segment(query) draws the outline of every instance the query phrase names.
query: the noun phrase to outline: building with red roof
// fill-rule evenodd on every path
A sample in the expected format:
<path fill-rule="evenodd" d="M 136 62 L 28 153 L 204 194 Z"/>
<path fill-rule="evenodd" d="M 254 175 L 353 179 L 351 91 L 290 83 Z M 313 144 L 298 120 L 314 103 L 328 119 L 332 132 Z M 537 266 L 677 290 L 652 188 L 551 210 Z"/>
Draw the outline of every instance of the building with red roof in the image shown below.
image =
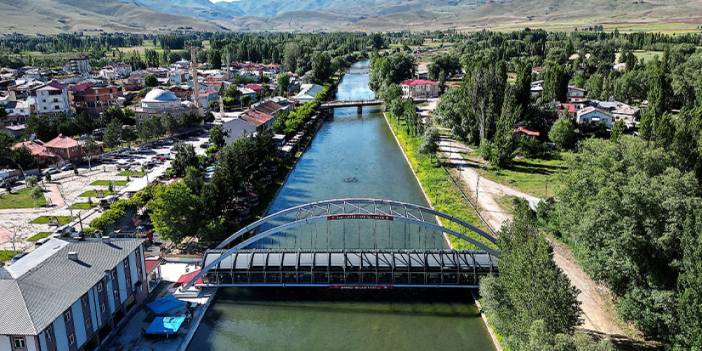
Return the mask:
<path fill-rule="evenodd" d="M 58 136 L 50 141 L 45 143 L 44 145 L 48 151 L 53 153 L 59 156 L 64 160 L 69 161 L 76 161 L 82 158 L 82 152 L 80 144 L 77 140 L 71 138 L 63 135 L 64 134 L 59 134 Z"/>
<path fill-rule="evenodd" d="M 260 84 L 252 83 L 248 83 L 250 84 L 246 84 L 245 87 L 254 91 L 255 91 L 258 96 L 262 96 L 261 95 L 263 92 L 263 86 Z"/>
<path fill-rule="evenodd" d="M 36 140 L 31 140 L 17 143 L 12 146 L 12 149 L 27 148 L 40 165 L 45 165 L 54 163 L 58 163 L 60 161 L 60 157 L 48 150 L 42 141 L 35 139 Z"/>
<path fill-rule="evenodd" d="M 431 80 L 419 79 L 415 79 L 411 80 L 406 80 L 399 84 L 403 93 L 403 97 L 408 98 L 418 99 L 437 98 L 439 95 L 439 87 L 437 82 Z"/>

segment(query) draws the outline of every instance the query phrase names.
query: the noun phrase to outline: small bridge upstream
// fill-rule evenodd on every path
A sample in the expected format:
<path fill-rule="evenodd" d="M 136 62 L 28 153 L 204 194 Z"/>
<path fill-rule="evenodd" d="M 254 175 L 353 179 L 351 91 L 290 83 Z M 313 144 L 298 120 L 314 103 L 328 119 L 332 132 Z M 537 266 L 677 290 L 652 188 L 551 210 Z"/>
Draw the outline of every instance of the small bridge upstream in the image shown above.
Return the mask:
<path fill-rule="evenodd" d="M 365 106 L 378 106 L 384 104 L 384 101 L 381 99 L 374 99 L 370 100 L 337 100 L 324 102 L 319 106 L 323 109 L 345 108 L 352 107 L 357 107 L 358 114 L 362 114 L 362 108 Z M 416 103 L 421 103 L 427 101 L 426 99 L 414 99 L 413 101 Z"/>
<path fill-rule="evenodd" d="M 398 287 L 427 288 L 478 288 L 481 277 L 498 272 L 498 252 L 494 247 L 496 239 L 482 230 L 462 220 L 427 207 L 398 201 L 364 198 L 319 201 L 294 207 L 271 214 L 241 229 L 222 242 L 217 248 L 207 251 L 203 259 L 202 269 L 184 288 L 195 286 L 204 287 L 324 287 L 346 289 L 384 289 Z M 447 249 L 447 236 L 452 236 L 472 244 L 477 250 Z M 395 247 L 390 234 L 412 240 L 411 246 Z M 284 247 L 276 247 L 276 239 L 287 235 L 290 242 Z M 296 230 L 307 232 L 307 236 L 286 234 Z M 326 241 L 328 247 L 320 248 L 318 244 Z M 318 226 L 323 226 L 326 230 L 319 231 Z"/>

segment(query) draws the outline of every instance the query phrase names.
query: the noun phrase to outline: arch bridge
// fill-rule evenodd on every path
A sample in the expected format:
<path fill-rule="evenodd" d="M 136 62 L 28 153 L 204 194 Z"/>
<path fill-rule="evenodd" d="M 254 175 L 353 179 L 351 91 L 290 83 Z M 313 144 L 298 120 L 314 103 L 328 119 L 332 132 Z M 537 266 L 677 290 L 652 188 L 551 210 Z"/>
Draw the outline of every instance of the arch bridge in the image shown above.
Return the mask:
<path fill-rule="evenodd" d="M 202 264 L 202 270 L 184 287 L 259 286 L 309 286 L 351 288 L 427 287 L 453 287 L 476 288 L 481 277 L 496 272 L 499 253 L 495 248 L 495 237 L 463 220 L 425 206 L 390 200 L 367 198 L 348 198 L 313 202 L 293 207 L 273 213 L 242 228 L 223 241 L 214 249 L 206 251 Z M 472 244 L 477 250 L 457 250 L 448 248 L 448 235 Z M 309 238 L 309 243 L 299 235 L 286 236 L 290 231 L 303 230 Z M 393 243 L 396 237 L 404 238 L 405 244 L 394 248 Z M 283 247 L 274 247 L 284 238 L 289 239 Z M 347 234 L 348 229 L 358 227 L 358 233 Z M 321 233 L 317 230 L 320 225 L 328 229 Z"/>

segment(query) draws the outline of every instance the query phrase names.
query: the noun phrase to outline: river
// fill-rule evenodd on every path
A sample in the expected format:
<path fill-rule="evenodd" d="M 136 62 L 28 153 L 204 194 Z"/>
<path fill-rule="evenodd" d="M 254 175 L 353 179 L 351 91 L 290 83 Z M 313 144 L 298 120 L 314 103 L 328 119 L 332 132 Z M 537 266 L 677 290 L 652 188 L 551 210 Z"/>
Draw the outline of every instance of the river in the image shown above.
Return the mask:
<path fill-rule="evenodd" d="M 349 291 L 321 289 L 257 289 L 230 288 L 219 290 L 217 297 L 208 310 L 188 350 L 219 350 L 223 351 L 256 350 L 476 350 L 494 350 L 490 337 L 468 292 L 464 290 L 417 290 Z M 366 107 L 360 117 L 355 108 L 336 109 L 332 121 L 325 122 L 291 173 L 271 205 L 270 212 L 313 201 L 336 198 L 363 197 L 382 198 L 427 205 L 421 189 L 377 107 Z M 259 244 L 266 247 L 365 248 L 383 247 L 406 248 L 443 248 L 447 245 L 439 233 L 421 233 L 420 229 L 390 224 L 358 224 L 348 225 L 337 223 L 320 230 L 338 234 L 328 237 L 319 233 L 319 229 L 288 233 Z M 338 86 L 337 99 L 370 99 L 375 96 L 368 86 L 368 62 L 353 64 Z M 379 231 L 388 235 L 371 235 Z"/>

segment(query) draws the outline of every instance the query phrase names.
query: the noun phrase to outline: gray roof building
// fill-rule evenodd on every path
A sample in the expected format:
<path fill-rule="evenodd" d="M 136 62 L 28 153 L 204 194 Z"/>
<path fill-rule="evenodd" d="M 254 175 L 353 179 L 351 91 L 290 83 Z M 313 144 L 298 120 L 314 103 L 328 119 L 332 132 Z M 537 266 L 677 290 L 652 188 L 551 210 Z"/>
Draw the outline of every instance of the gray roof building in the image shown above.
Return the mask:
<path fill-rule="evenodd" d="M 111 270 L 119 264 L 143 243 L 143 239 L 119 239 L 113 238 L 108 241 L 89 239 L 81 241 L 69 241 L 55 238 L 50 240 L 12 265 L 0 268 L 0 335 L 36 335 L 40 333 L 102 279 Z"/>

